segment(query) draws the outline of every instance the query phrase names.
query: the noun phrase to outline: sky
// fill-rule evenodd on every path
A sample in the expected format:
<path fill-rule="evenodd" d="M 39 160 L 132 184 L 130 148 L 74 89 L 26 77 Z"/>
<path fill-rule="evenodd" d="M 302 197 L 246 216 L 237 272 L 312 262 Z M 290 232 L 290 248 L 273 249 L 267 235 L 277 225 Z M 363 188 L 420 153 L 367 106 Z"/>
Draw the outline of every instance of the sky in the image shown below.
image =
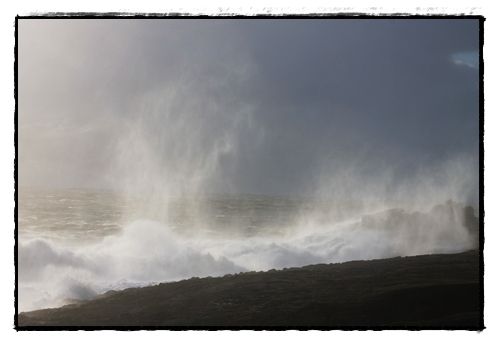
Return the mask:
<path fill-rule="evenodd" d="M 479 25 L 478 19 L 248 19 L 73 20 L 67 19 L 19 20 L 18 126 L 19 142 L 19 187 L 151 190 L 165 194 L 231 193 L 324 197 L 405 196 L 424 198 L 431 194 L 475 203 L 478 199 L 479 161 Z"/>

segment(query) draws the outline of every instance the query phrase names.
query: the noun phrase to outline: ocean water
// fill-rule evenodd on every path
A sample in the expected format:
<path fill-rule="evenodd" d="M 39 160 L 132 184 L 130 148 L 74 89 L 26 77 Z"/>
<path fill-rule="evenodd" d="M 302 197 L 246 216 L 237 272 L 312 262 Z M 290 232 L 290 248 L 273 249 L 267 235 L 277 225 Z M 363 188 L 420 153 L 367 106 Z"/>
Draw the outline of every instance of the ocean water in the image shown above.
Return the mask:
<path fill-rule="evenodd" d="M 18 196 L 18 304 L 20 312 L 43 308 L 58 307 L 76 300 L 88 300 L 108 291 L 197 277 L 220 276 L 247 271 L 262 271 L 322 263 L 334 263 L 352 260 L 363 260 L 420 254 L 461 252 L 475 246 L 459 212 L 462 207 L 451 203 L 426 213 L 412 213 L 399 210 L 382 213 L 373 217 L 365 216 L 387 208 L 381 205 L 377 207 L 353 201 L 321 200 L 247 195 L 243 196 L 209 196 L 193 198 L 166 198 L 106 191 L 72 190 L 20 190 Z"/>

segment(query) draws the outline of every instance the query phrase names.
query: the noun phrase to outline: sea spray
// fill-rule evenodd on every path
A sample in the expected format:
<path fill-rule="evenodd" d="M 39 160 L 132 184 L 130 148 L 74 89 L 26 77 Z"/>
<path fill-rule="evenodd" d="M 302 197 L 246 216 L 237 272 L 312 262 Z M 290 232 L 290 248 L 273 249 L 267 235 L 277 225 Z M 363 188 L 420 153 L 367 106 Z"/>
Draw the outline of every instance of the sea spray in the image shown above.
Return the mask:
<path fill-rule="evenodd" d="M 364 260 L 421 254 L 460 252 L 469 249 L 476 248 L 476 218 L 470 208 L 455 202 L 447 202 L 426 213 L 412 212 L 394 209 L 375 214 L 367 214 L 336 222 L 312 219 L 317 213 L 313 211 L 301 212 L 299 221 L 291 221 L 285 216 L 295 212 L 267 211 L 274 205 L 299 212 L 297 207 L 292 208 L 285 199 L 268 198 L 249 201 L 243 198 L 238 201 L 231 198 L 222 201 L 218 198 L 202 211 L 197 210 L 195 214 L 204 216 L 204 226 L 201 220 L 186 223 L 200 225 L 195 231 L 182 231 L 186 226 L 178 221 L 185 216 L 177 216 L 177 222 L 166 223 L 155 220 L 137 220 L 125 225 L 119 233 L 111 232 L 98 240 L 83 242 L 79 245 L 72 240 L 63 241 L 56 237 L 37 238 L 21 237 L 18 253 L 19 283 L 19 311 L 25 311 L 34 309 L 60 306 L 74 299 L 87 300 L 107 291 L 178 280 L 194 277 L 219 276 L 247 271 L 262 271 L 322 263 L 334 263 L 355 260 Z M 277 229 L 271 219 L 273 215 L 281 225 Z M 247 221 L 232 222 L 238 217 Z M 88 236 L 97 235 L 97 231 L 87 233 Z M 302 202 L 312 207 L 310 202 Z"/>

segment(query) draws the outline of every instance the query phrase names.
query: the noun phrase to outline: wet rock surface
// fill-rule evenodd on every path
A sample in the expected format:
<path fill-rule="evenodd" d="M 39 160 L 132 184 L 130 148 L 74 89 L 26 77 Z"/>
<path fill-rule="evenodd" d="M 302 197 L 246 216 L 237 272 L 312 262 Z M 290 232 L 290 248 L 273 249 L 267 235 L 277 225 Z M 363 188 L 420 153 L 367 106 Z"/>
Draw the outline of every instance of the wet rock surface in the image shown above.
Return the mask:
<path fill-rule="evenodd" d="M 316 265 L 266 272 L 250 272 L 216 278 L 197 278 L 154 286 L 107 293 L 95 300 L 54 309 L 46 309 L 18 314 L 18 329 L 34 326 L 104 326 L 115 327 L 156 326 L 163 327 L 186 326 L 244 326 L 248 327 L 267 326 L 324 326 L 331 327 L 362 326 L 455 327 L 480 329 L 480 313 L 479 252 L 475 250 L 457 254 L 433 255 Z"/>

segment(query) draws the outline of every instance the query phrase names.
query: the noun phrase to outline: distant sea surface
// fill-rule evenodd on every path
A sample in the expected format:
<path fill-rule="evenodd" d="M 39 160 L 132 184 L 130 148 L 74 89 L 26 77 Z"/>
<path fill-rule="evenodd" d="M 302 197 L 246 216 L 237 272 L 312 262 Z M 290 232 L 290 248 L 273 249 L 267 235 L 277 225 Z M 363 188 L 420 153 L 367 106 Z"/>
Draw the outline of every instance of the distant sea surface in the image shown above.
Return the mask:
<path fill-rule="evenodd" d="M 147 219 L 164 223 L 172 230 L 179 234 L 188 235 L 201 232 L 216 235 L 242 236 L 247 237 L 265 235 L 277 235 L 288 232 L 299 220 L 312 215 L 322 222 L 340 221 L 359 211 L 360 204 L 338 204 L 328 200 L 316 200 L 299 198 L 246 195 L 242 196 L 213 195 L 194 198 L 140 196 L 111 191 L 79 190 L 32 190 L 20 190 L 18 200 L 19 210 L 18 214 L 19 234 L 21 238 L 48 238 L 58 240 L 89 240 L 117 234 L 126 226 L 137 220 Z"/>

